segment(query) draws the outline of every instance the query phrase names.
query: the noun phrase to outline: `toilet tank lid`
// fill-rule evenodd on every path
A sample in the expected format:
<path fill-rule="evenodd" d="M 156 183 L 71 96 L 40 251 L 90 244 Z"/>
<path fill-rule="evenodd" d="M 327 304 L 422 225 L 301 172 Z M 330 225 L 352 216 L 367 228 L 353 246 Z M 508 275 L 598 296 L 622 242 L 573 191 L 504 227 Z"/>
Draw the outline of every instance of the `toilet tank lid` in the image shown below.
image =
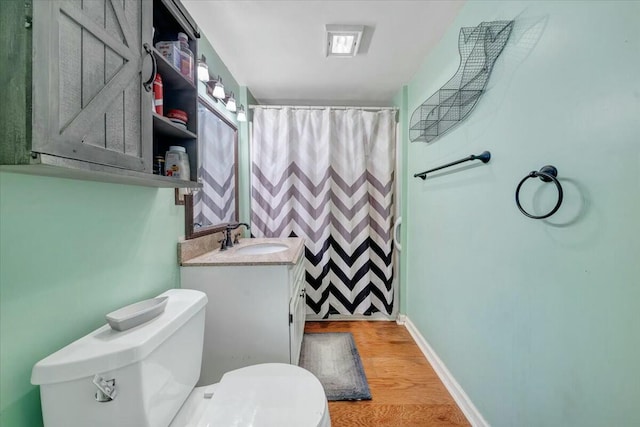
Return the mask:
<path fill-rule="evenodd" d="M 121 332 L 114 330 L 107 324 L 61 349 L 37 363 L 32 370 L 31 383 L 37 385 L 56 383 L 102 374 L 140 361 L 146 357 L 204 307 L 207 302 L 207 295 L 201 291 L 182 289 L 172 289 L 159 296 L 168 296 L 168 301 L 165 310 L 161 315 L 150 321 L 134 328 Z"/>

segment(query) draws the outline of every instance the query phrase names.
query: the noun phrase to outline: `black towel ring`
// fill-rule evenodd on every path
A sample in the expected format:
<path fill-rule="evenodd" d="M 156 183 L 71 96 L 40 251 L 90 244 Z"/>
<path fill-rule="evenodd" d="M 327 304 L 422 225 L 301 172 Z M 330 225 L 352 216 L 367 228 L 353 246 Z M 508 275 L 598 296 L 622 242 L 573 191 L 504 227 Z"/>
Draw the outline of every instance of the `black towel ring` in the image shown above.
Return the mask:
<path fill-rule="evenodd" d="M 516 189 L 515 198 L 517 206 L 522 213 L 529 218 L 538 219 L 542 219 L 547 218 L 554 214 L 559 208 L 563 200 L 563 192 L 562 187 L 557 178 L 557 170 L 554 166 L 548 165 L 543 167 L 538 171 L 533 171 L 531 172 L 521 180 Z M 552 210 L 546 214 L 538 216 L 532 215 L 525 211 L 521 205 L 519 199 L 519 194 L 521 187 L 526 180 L 530 178 L 534 178 L 539 177 L 544 182 L 549 182 L 553 181 L 558 191 L 558 201 Z"/>

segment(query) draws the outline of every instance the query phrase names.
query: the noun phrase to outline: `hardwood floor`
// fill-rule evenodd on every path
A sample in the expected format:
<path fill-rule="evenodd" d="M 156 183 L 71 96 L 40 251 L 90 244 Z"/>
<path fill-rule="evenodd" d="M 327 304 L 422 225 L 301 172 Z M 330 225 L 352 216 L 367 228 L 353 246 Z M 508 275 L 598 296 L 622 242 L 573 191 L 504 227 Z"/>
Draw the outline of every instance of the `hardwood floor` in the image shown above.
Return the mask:
<path fill-rule="evenodd" d="M 414 427 L 437 426 L 466 426 L 470 425 L 404 326 L 398 325 L 394 322 L 374 321 L 330 321 L 326 322 L 306 322 L 305 332 L 317 333 L 326 332 L 352 332 L 372 394 L 372 400 L 352 402 L 345 401 L 329 402 L 329 409 L 333 427 Z"/>

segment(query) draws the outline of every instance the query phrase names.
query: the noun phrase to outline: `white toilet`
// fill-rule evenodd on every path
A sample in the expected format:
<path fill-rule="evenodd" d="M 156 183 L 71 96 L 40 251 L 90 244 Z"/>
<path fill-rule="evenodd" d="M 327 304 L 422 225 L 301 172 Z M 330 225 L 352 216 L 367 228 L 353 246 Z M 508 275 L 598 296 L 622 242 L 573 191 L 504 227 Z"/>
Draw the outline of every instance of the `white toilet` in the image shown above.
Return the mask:
<path fill-rule="evenodd" d="M 203 341 L 206 295 L 196 290 L 174 289 L 163 293 L 168 299 L 165 311 L 153 320 L 121 333 L 106 325 L 40 361 L 33 368 L 31 382 L 41 386 L 41 400 L 45 427 L 243 427 L 329 427 L 330 423 L 326 396 L 318 379 L 306 370 L 293 365 L 272 363 L 251 366 L 226 373 L 218 384 L 194 388 L 200 374 Z"/>

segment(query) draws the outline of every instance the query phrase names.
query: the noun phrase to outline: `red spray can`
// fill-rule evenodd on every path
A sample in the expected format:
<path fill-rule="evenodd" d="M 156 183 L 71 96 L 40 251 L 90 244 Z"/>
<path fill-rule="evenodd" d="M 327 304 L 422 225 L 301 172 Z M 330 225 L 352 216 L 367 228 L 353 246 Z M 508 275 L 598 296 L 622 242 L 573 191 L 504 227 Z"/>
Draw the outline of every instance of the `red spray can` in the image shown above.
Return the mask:
<path fill-rule="evenodd" d="M 154 104 L 155 112 L 160 115 L 163 115 L 163 83 L 160 74 L 156 74 L 153 84 Z"/>

